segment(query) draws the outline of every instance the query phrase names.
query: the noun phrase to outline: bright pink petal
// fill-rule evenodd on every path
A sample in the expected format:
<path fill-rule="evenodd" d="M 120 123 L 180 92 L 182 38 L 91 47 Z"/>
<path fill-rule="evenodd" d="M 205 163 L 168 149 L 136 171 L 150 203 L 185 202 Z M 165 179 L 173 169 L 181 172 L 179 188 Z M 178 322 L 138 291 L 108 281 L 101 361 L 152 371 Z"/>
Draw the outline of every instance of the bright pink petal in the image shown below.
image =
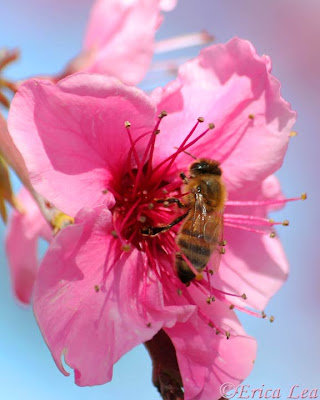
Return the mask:
<path fill-rule="evenodd" d="M 158 159 L 170 154 L 175 147 L 179 146 L 183 139 L 194 125 L 198 117 L 204 117 L 206 122 L 197 129 L 194 138 L 207 128 L 207 122 L 215 123 L 215 129 L 209 133 L 195 145 L 188 150 L 197 157 L 205 157 L 221 161 L 225 180 L 229 190 L 240 190 L 261 181 L 280 167 L 286 150 L 295 115 L 290 109 L 290 105 L 280 97 L 280 83 L 269 73 L 270 65 L 269 58 L 257 55 L 253 47 L 249 42 L 235 38 L 226 44 L 215 45 L 202 50 L 199 56 L 181 67 L 179 73 L 178 81 L 170 84 L 164 89 L 155 91 L 154 96 L 160 110 L 166 110 L 170 115 L 163 121 L 162 130 L 158 143 Z M 189 156 L 181 154 L 177 163 L 177 170 L 185 170 L 192 160 Z"/>
<path fill-rule="evenodd" d="M 25 213 L 20 213 L 13 209 L 9 221 L 8 229 L 6 237 L 6 250 L 12 280 L 13 290 L 18 300 L 26 304 L 30 303 L 34 282 L 36 278 L 38 267 L 38 239 L 41 237 L 49 241 L 52 236 L 50 227 L 41 214 L 37 205 L 27 190 L 23 188 L 19 193 L 18 198 L 21 204 L 25 208 Z"/>
<path fill-rule="evenodd" d="M 11 105 L 9 119 L 9 130 L 18 149 L 23 153 L 33 186 L 41 194 L 64 212 L 72 216 L 84 206 L 90 206 L 106 202 L 113 203 L 113 197 L 103 192 L 107 184 L 121 176 L 123 168 L 128 168 L 127 156 L 130 144 L 124 124 L 128 119 L 134 128 L 135 137 L 151 129 L 155 116 L 155 109 L 146 95 L 138 89 L 128 87 L 115 80 L 99 75 L 77 74 L 60 81 L 57 85 L 44 81 L 30 80 L 21 86 Z"/>
<path fill-rule="evenodd" d="M 72 61 L 68 68 L 71 72 L 82 71 L 100 73 L 116 77 L 128 84 L 136 84 L 142 80 L 150 64 L 154 48 L 154 39 L 155 33 L 162 20 L 160 13 L 161 8 L 168 10 L 173 9 L 175 1 L 169 0 L 163 1 L 157 0 L 97 0 L 93 6 L 84 42 L 84 48 L 79 57 Z"/>
<path fill-rule="evenodd" d="M 178 322 L 173 328 L 165 329 L 175 348 L 180 371 L 184 386 L 185 400 L 200 400 L 217 399 L 221 397 L 220 386 L 227 382 L 237 386 L 250 374 L 256 355 L 256 343 L 254 339 L 246 336 L 234 313 L 224 304 L 218 301 L 208 304 L 197 294 L 192 285 L 189 289 L 192 294 L 193 299 L 198 300 L 198 304 L 206 304 L 200 307 L 205 314 L 217 324 L 230 331 L 231 335 L 229 340 L 222 334 L 217 335 L 213 329 L 195 313 L 189 320 L 182 324 Z"/>
<path fill-rule="evenodd" d="M 277 237 L 271 238 L 267 235 L 263 235 L 256 233 L 241 230 L 225 226 L 224 237 L 227 241 L 226 252 L 221 258 L 221 264 L 218 272 L 213 279 L 213 285 L 218 288 L 230 293 L 241 295 L 245 293 L 248 299 L 246 300 L 232 298 L 234 304 L 251 307 L 259 310 L 263 310 L 270 299 L 279 289 L 287 278 L 289 269 L 288 262 L 281 244 Z M 247 192 L 237 198 L 242 201 L 255 200 L 263 201 L 283 199 L 278 180 L 275 176 L 269 176 L 255 191 Z M 247 207 L 234 206 L 226 208 L 226 213 L 239 214 L 248 214 L 260 217 L 266 217 L 271 206 Z M 279 226 L 280 235 L 284 234 L 285 227 Z M 253 226 L 246 226 L 250 228 L 256 228 Z"/>
<path fill-rule="evenodd" d="M 143 253 L 135 249 L 129 252 L 123 252 L 120 247 L 119 239 L 115 239 L 111 233 L 112 227 L 112 214 L 102 206 L 95 209 L 82 211 L 75 225 L 67 227 L 59 233 L 52 243 L 41 265 L 35 288 L 34 308 L 36 317 L 44 337 L 60 370 L 67 376 L 61 361 L 62 355 L 69 366 L 75 370 L 75 381 L 79 386 L 101 384 L 111 380 L 113 365 L 120 357 L 135 346 L 150 339 L 163 327 L 172 327 L 177 321 L 184 322 L 194 311 L 194 306 L 164 306 L 162 288 L 158 281 L 151 273 L 145 278 L 145 262 Z"/>
<path fill-rule="evenodd" d="M 14 144 L 10 135 L 8 131 L 6 122 L 3 116 L 0 113 L 0 152 L 13 169 L 14 169 L 25 186 L 30 187 L 30 182 L 27 170 L 23 159 L 20 153 Z"/>

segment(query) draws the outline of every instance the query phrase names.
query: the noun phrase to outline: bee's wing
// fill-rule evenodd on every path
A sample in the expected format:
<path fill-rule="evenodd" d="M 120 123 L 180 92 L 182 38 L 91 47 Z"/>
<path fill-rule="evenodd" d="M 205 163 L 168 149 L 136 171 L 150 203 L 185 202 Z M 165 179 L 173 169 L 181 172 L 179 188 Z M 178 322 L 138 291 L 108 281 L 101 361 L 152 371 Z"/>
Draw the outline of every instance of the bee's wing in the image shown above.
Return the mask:
<path fill-rule="evenodd" d="M 206 242 L 210 244 L 211 250 L 211 255 L 210 260 L 208 264 L 208 269 L 213 271 L 214 273 L 218 271 L 220 265 L 221 257 L 225 250 L 223 246 L 224 241 L 223 238 L 223 212 L 214 212 L 207 216 L 206 221 L 204 227 L 204 238 Z"/>

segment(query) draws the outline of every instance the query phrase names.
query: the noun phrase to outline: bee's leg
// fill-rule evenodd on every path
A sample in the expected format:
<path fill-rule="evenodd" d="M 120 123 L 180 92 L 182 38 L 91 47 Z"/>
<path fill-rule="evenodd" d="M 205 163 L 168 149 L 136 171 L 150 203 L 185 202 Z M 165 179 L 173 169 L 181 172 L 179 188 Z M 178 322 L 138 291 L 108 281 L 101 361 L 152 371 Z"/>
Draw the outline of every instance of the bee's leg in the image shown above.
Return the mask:
<path fill-rule="evenodd" d="M 180 174 L 180 178 L 181 178 L 184 184 L 188 184 L 189 183 L 188 179 L 184 173 L 182 171 Z"/>
<path fill-rule="evenodd" d="M 162 203 L 166 206 L 169 206 L 167 205 L 175 203 L 177 204 L 179 208 L 183 208 L 188 207 L 188 204 L 183 204 L 179 199 L 175 198 L 168 198 L 166 199 L 157 199 L 156 202 L 158 203 Z"/>
<path fill-rule="evenodd" d="M 154 227 L 146 227 L 141 229 L 141 231 L 140 231 L 143 236 L 155 236 L 163 232 L 165 232 L 167 231 L 175 225 L 182 221 L 187 215 L 188 215 L 189 211 L 188 212 L 180 216 L 173 221 L 169 224 L 164 226 Z"/>

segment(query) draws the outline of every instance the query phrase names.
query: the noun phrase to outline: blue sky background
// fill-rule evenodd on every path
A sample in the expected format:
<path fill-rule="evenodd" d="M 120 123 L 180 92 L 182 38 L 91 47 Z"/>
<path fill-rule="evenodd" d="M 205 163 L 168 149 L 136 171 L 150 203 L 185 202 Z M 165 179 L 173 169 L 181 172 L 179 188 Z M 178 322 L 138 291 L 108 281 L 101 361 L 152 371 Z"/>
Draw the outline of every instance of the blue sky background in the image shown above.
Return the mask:
<path fill-rule="evenodd" d="M 253 372 L 245 382 L 252 388 L 280 388 L 283 399 L 287 398 L 290 388 L 295 384 L 308 389 L 318 388 L 320 393 L 320 349 L 319 338 L 320 274 L 318 250 L 319 232 L 319 190 L 320 62 L 320 4 L 318 0 L 226 0 L 180 0 L 178 8 L 168 15 L 158 34 L 158 38 L 164 38 L 185 32 L 199 31 L 205 28 L 216 37 L 216 42 L 224 42 L 235 36 L 250 39 L 260 54 L 269 54 L 273 62 L 273 73 L 282 82 L 282 94 L 298 113 L 298 121 L 295 127 L 299 135 L 292 139 L 283 167 L 278 174 L 285 194 L 289 197 L 308 191 L 309 198 L 306 202 L 292 203 L 277 215 L 277 219 L 290 219 L 290 227 L 281 229 L 279 233 L 291 266 L 291 273 L 288 281 L 278 294 L 271 300 L 267 312 L 276 316 L 275 324 L 245 316 L 240 316 L 249 334 L 257 338 L 259 346 L 258 355 Z M 66 378 L 57 369 L 36 325 L 31 309 L 19 306 L 12 296 L 2 240 L 0 250 L 0 399 L 89 399 L 97 397 L 104 399 L 124 399 L 155 400 L 160 399 L 151 383 L 151 363 L 143 347 L 138 347 L 124 357 L 115 367 L 113 381 L 107 385 L 91 388 L 79 388 L 73 382 L 73 377 Z M 0 46 L 17 47 L 22 51 L 22 59 L 8 71 L 8 76 L 17 79 L 39 74 L 55 73 L 63 69 L 65 63 L 79 51 L 91 2 L 90 0 L 65 0 L 61 2 L 46 0 L 12 0 L 6 3 L 2 0 L 0 32 Z M 175 53 L 179 56 L 197 55 L 197 49 Z M 0 235 L 4 236 L 4 226 L 0 222 Z"/>

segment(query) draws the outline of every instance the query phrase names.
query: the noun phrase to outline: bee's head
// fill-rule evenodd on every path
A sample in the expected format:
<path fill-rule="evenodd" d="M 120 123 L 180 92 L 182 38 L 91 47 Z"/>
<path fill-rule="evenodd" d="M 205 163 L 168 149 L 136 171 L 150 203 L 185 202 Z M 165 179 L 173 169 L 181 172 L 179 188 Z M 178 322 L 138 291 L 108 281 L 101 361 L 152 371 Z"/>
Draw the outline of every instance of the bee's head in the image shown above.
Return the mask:
<path fill-rule="evenodd" d="M 200 159 L 191 164 L 190 169 L 190 174 L 191 176 L 195 176 L 203 174 L 209 174 L 221 176 L 222 175 L 222 171 L 219 166 L 219 162 L 213 160 L 205 159 Z"/>

